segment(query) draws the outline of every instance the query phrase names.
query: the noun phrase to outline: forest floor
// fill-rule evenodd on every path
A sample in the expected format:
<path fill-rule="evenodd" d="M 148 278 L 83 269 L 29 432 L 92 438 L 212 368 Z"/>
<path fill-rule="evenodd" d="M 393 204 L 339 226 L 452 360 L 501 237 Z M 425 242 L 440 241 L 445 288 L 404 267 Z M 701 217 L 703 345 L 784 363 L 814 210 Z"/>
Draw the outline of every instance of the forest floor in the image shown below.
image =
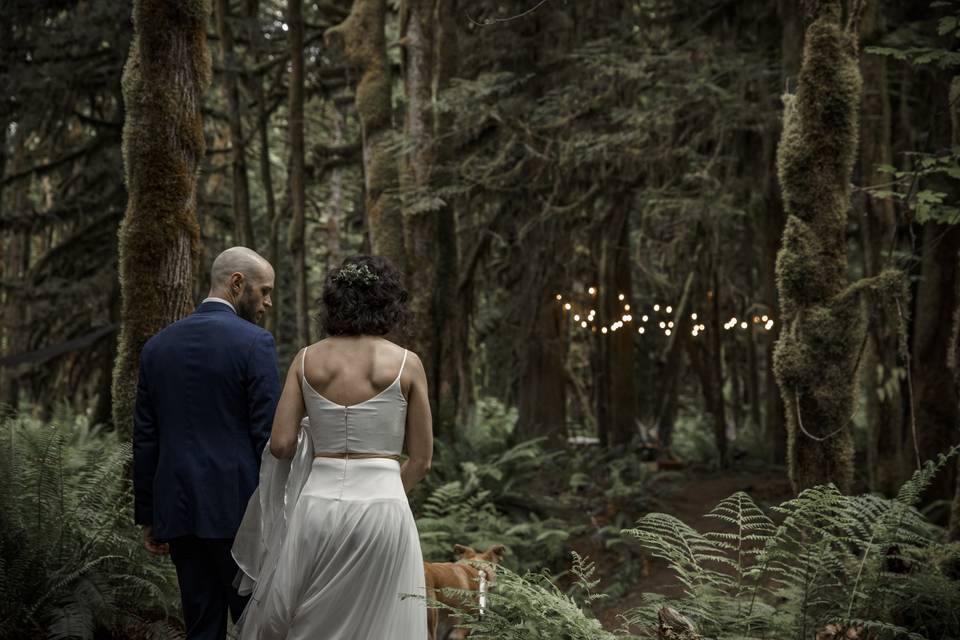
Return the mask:
<path fill-rule="evenodd" d="M 655 510 L 671 514 L 698 531 L 717 530 L 717 521 L 706 516 L 720 501 L 738 491 L 743 491 L 750 495 L 759 506 L 765 508 L 793 497 L 785 468 L 746 471 L 728 470 L 716 472 L 689 470 L 680 478 L 666 478 L 651 485 L 649 489 L 657 494 Z M 664 562 L 651 557 L 641 550 L 631 583 L 619 597 L 601 600 L 597 605 L 596 612 L 605 629 L 612 630 L 620 627 L 622 622 L 618 615 L 643 603 L 642 593 L 656 593 L 669 596 L 679 595 L 679 585 L 673 573 Z M 573 548 L 597 562 L 597 575 L 602 579 L 596 590 L 603 592 L 612 580 L 623 579 L 623 553 L 605 553 L 600 537 L 587 535 L 573 541 Z M 633 523 L 644 513 L 626 513 Z"/>

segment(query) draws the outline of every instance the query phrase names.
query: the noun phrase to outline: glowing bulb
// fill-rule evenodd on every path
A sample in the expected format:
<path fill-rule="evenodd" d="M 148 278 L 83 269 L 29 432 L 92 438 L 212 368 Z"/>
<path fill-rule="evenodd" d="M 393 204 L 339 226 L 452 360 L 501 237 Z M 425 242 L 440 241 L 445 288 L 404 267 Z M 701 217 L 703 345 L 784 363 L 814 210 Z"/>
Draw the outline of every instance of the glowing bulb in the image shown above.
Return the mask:
<path fill-rule="evenodd" d="M 768 320 L 768 316 L 766 315 L 764 315 L 761 317 L 762 321 L 766 323 Z"/>
<path fill-rule="evenodd" d="M 624 306 L 624 310 L 628 311 L 630 310 L 630 306 L 629 304 L 625 304 Z"/>
<path fill-rule="evenodd" d="M 670 328 L 672 328 L 674 327 L 674 323 L 673 321 L 669 321 L 667 326 Z"/>
<path fill-rule="evenodd" d="M 560 294 L 556 294 L 556 299 L 559 300 L 557 301 L 562 300 L 562 295 Z"/>
<path fill-rule="evenodd" d="M 659 324 L 660 328 L 666 328 L 666 323 L 662 321 Z"/>
<path fill-rule="evenodd" d="M 700 324 L 699 327 L 700 331 L 705 331 L 706 327 L 704 324 Z"/>
<path fill-rule="evenodd" d="M 667 306 L 665 310 L 667 314 L 672 313 L 672 308 L 671 306 Z"/>
<path fill-rule="evenodd" d="M 590 287 L 589 287 L 588 291 L 591 295 L 595 295 L 596 293 L 596 288 L 592 286 Z"/>
<path fill-rule="evenodd" d="M 638 330 L 638 331 L 640 334 L 644 334 L 645 333 L 645 329 L 644 327 L 640 327 Z"/>
<path fill-rule="evenodd" d="M 622 316 L 622 321 L 624 322 L 628 322 L 632 320 L 632 316 L 630 314 L 626 314 Z"/>
<path fill-rule="evenodd" d="M 693 320 L 697 320 L 698 316 L 695 312 L 691 314 L 691 319 Z"/>
<path fill-rule="evenodd" d="M 625 295 L 622 293 L 621 292 L 618 296 L 618 298 L 621 302 L 622 301 L 625 299 Z"/>
<path fill-rule="evenodd" d="M 601 330 L 603 334 L 606 334 L 608 332 L 608 328 L 607 327 L 603 327 Z"/>
<path fill-rule="evenodd" d="M 566 303 L 565 302 L 564 307 L 566 310 L 570 310 L 571 309 L 571 305 L 570 303 Z"/>
<path fill-rule="evenodd" d="M 747 326 L 747 322 L 743 321 L 740 325 L 741 329 L 746 329 L 748 325 Z"/>
<path fill-rule="evenodd" d="M 576 321 L 580 321 L 581 319 L 580 315 L 579 314 L 575 314 L 574 316 L 574 320 Z"/>
<path fill-rule="evenodd" d="M 766 330 L 770 330 L 772 327 L 774 323 L 772 319 L 769 319 L 765 324 L 765 328 Z"/>
<path fill-rule="evenodd" d="M 666 328 L 665 333 L 666 336 L 670 336 L 671 334 L 671 330 Z"/>
<path fill-rule="evenodd" d="M 646 322 L 647 320 L 648 322 L 648 315 L 644 314 L 642 317 L 642 321 Z"/>
<path fill-rule="evenodd" d="M 653 307 L 654 311 L 659 311 L 660 307 L 660 305 L 659 304 L 655 304 Z"/>
<path fill-rule="evenodd" d="M 586 321 L 582 321 L 581 323 L 581 327 L 585 328 L 587 327 L 587 323 Z"/>
<path fill-rule="evenodd" d="M 731 325 L 733 325 L 737 324 L 738 321 L 736 317 L 732 317 L 729 321 Z"/>

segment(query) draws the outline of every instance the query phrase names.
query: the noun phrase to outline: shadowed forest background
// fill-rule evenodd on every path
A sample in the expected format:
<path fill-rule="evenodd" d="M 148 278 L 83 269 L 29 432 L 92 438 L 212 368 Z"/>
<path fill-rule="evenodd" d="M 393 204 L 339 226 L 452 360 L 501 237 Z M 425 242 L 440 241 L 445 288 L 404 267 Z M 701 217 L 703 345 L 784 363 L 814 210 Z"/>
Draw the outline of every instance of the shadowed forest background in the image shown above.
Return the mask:
<path fill-rule="evenodd" d="M 173 566 L 142 551 L 127 478 L 139 349 L 159 329 L 191 312 L 207 292 L 210 263 L 223 249 L 240 244 L 258 250 L 277 270 L 274 304 L 264 324 L 275 335 L 281 374 L 302 345 L 320 339 L 317 299 L 327 270 L 357 251 L 385 255 L 404 272 L 414 319 L 395 341 L 421 355 L 430 383 L 436 450 L 433 470 L 411 497 L 426 560 L 448 561 L 454 544 L 509 547 L 487 616 L 469 621 L 475 638 L 960 638 L 960 313 L 960 0 L 632 0 L 628 1 L 302 0 L 13 0 L 0 5 L 0 403 L 3 409 L 0 493 L 0 638 L 172 638 L 182 636 Z"/>

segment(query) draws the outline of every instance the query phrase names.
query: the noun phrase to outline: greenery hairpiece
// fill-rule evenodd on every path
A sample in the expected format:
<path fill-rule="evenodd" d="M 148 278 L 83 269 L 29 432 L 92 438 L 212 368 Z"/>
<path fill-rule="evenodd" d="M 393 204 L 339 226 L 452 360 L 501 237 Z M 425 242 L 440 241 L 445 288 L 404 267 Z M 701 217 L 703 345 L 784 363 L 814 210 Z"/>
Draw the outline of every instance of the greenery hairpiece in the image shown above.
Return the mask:
<path fill-rule="evenodd" d="M 352 263 L 342 267 L 334 276 L 334 280 L 352 284 L 360 283 L 364 285 L 368 285 L 380 279 L 378 275 L 372 272 L 366 264 L 360 264 Z"/>

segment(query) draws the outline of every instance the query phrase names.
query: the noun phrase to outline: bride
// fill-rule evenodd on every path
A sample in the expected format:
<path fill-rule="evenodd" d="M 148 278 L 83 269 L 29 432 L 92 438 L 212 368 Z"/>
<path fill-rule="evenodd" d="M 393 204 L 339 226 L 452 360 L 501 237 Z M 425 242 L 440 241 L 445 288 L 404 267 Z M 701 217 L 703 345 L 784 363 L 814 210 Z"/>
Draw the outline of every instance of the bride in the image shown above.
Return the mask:
<path fill-rule="evenodd" d="M 425 372 L 418 356 L 381 337 L 403 323 L 407 296 L 396 269 L 382 256 L 350 256 L 327 275 L 322 298 L 324 330 L 329 337 L 302 349 L 292 361 L 276 412 L 269 444 L 263 455 L 259 487 L 250 500 L 232 550 L 241 570 L 236 584 L 241 594 L 252 594 L 238 625 L 238 639 L 422 640 L 427 636 L 424 573 L 417 528 L 405 495 L 431 468 L 432 428 Z M 409 458 L 402 464 L 398 461 L 405 441 Z"/>

